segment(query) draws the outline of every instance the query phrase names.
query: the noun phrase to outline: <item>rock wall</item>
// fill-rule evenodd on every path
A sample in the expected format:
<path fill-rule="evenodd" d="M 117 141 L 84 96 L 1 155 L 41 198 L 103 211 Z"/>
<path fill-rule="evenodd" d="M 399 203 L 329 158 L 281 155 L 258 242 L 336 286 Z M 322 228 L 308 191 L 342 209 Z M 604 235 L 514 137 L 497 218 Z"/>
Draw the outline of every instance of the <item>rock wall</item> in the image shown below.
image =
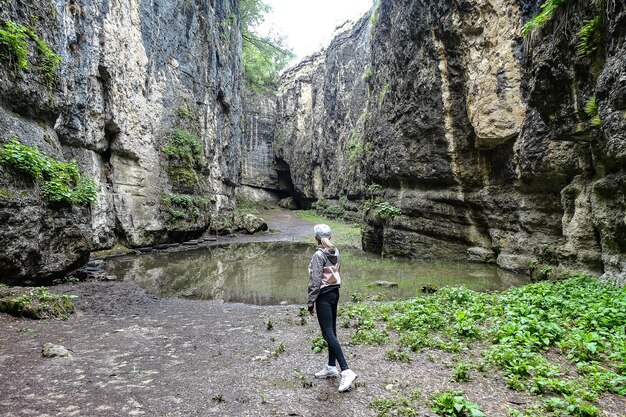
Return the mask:
<path fill-rule="evenodd" d="M 288 167 L 296 195 L 303 205 L 322 197 L 335 200 L 344 195 L 356 201 L 364 192 L 362 157 L 365 150 L 364 129 L 367 112 L 368 92 L 365 81 L 369 75 L 368 66 L 370 34 L 369 29 L 369 14 L 354 24 L 347 23 L 338 29 L 338 33 L 327 49 L 306 59 L 283 74 L 277 105 L 278 117 L 274 149 L 277 160 Z"/>
<path fill-rule="evenodd" d="M 240 37 L 237 0 L 99 0 L 93 1 L 11 0 L 0 4 L 0 20 L 30 25 L 63 59 L 52 88 L 47 88 L 41 73 L 37 71 L 36 53 L 30 54 L 30 70 L 19 74 L 8 60 L 0 62 L 0 137 L 7 139 L 15 134 L 25 143 L 37 147 L 61 160 L 76 159 L 82 169 L 98 181 L 99 199 L 90 209 L 52 208 L 39 197 L 37 188 L 6 167 L 0 167 L 1 185 L 12 192 L 0 193 L 0 215 L 4 220 L 0 229 L 0 240 L 5 248 L 0 256 L 0 276 L 33 277 L 56 275 L 85 260 L 90 250 L 111 247 L 117 240 L 134 247 L 199 236 L 209 227 L 219 229 L 230 222 L 235 188 L 239 184 L 242 126 Z M 195 136 L 201 145 L 192 165 L 165 152 L 176 131 Z M 190 203 L 185 206 L 168 197 L 184 194 Z M 33 225 L 22 235 L 20 226 L 26 216 Z"/>
<path fill-rule="evenodd" d="M 285 74 L 278 109 L 278 144 L 276 155 L 288 164 L 296 191 L 303 199 L 353 197 L 366 203 L 363 248 L 390 256 L 451 258 L 493 262 L 508 269 L 527 270 L 537 262 L 600 273 L 625 281 L 626 273 L 626 244 L 624 159 L 626 144 L 626 67 L 626 12 L 624 2 L 605 2 L 602 35 L 597 50 L 588 56 L 577 55 L 578 29 L 596 13 L 591 2 L 572 0 L 562 7 L 552 20 L 525 40 L 520 32 L 525 21 L 538 10 L 536 2 L 509 0 L 382 0 L 370 15 L 334 40 L 327 50 L 306 60 Z M 350 130 L 363 135 L 363 146 L 355 152 L 357 169 L 350 171 Z M 602 125 L 593 126 L 583 107 L 595 94 Z M 353 124 L 363 114 L 363 127 Z"/>

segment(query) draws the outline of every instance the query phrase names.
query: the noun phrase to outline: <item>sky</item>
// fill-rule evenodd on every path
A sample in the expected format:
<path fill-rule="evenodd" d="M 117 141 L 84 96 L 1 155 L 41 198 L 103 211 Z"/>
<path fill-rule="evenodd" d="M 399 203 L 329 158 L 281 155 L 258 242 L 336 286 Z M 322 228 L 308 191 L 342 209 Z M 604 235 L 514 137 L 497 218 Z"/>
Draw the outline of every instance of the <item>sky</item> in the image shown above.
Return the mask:
<path fill-rule="evenodd" d="M 259 28 L 259 32 L 266 33 L 271 30 L 284 36 L 288 46 L 292 48 L 298 59 L 313 53 L 329 43 L 337 26 L 348 20 L 355 21 L 371 8 L 374 0 L 264 0 L 265 3 L 271 6 L 273 10 L 267 15 L 265 23 Z"/>

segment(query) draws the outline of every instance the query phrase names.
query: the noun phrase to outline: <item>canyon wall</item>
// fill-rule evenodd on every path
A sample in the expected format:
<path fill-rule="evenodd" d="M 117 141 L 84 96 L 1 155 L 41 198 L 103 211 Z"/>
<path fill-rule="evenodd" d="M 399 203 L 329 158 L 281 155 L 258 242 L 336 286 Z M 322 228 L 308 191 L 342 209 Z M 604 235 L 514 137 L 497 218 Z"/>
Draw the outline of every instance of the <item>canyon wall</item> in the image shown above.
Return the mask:
<path fill-rule="evenodd" d="M 238 0 L 99 0 L 95 1 L 11 0 L 0 3 L 0 24 L 10 21 L 29 27 L 61 57 L 61 66 L 50 84 L 40 69 L 34 41 L 28 40 L 30 51 L 28 71 L 18 71 L 5 46 L 0 64 L 0 136 L 5 142 L 13 137 L 62 161 L 75 159 L 82 170 L 98 181 L 98 200 L 88 208 L 51 205 L 43 198 L 37 185 L 25 175 L 6 166 L 0 166 L 0 238 L 3 248 L 0 258 L 0 276 L 6 280 L 54 276 L 85 262 L 91 250 L 112 247 L 117 241 L 135 247 L 200 236 L 208 227 L 219 229 L 228 226 L 234 204 L 234 192 L 240 181 L 240 163 L 243 116 L 240 94 L 242 79 Z M 191 145 L 188 158 L 178 156 L 182 147 Z"/>
<path fill-rule="evenodd" d="M 624 280 L 626 274 L 625 194 L 626 104 L 626 10 L 623 2 L 606 2 L 601 13 L 603 21 L 596 50 L 586 55 L 577 54 L 579 29 L 597 13 L 590 1 L 573 0 L 564 5 L 548 23 L 524 39 L 522 25 L 538 10 L 534 2 L 511 0 L 381 0 L 369 16 L 335 38 L 328 48 L 285 73 L 279 97 L 275 157 L 288 163 L 296 194 L 305 200 L 346 198 L 364 203 L 365 219 L 362 238 L 364 249 L 390 256 L 465 259 L 496 263 L 504 268 L 527 271 L 538 263 L 584 270 Z M 597 127 L 583 109 L 595 95 L 601 121 Z"/>

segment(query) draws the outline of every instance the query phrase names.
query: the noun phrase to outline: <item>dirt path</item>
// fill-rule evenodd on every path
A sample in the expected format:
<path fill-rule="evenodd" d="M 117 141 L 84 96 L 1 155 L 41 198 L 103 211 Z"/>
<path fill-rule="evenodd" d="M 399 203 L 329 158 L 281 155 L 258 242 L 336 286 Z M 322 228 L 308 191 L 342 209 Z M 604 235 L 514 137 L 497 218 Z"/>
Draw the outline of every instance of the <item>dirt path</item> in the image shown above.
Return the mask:
<path fill-rule="evenodd" d="M 347 342 L 354 329 L 339 328 L 339 333 L 348 361 L 359 376 L 357 388 L 353 392 L 338 394 L 336 380 L 315 380 L 311 375 L 325 364 L 325 353 L 316 354 L 311 351 L 311 340 L 319 334 L 317 323 L 310 319 L 302 326 L 298 316 L 299 306 L 259 306 L 179 299 L 162 299 L 148 294 L 131 282 L 90 282 L 54 287 L 53 291 L 78 295 L 78 313 L 66 321 L 33 321 L 0 314 L 0 415 L 5 416 L 300 416 L 373 416 L 377 414 L 367 406 L 376 397 L 419 391 L 423 399 L 418 416 L 434 416 L 428 408 L 428 398 L 433 392 L 448 388 L 464 389 L 467 399 L 480 403 L 488 416 L 504 416 L 508 407 L 529 401 L 524 395 L 506 389 L 501 379 L 477 375 L 471 383 L 450 383 L 453 355 L 429 350 L 412 355 L 412 362 L 408 364 L 387 360 L 387 347 L 349 346 Z M 310 223 L 295 220 L 292 213 L 276 213 L 270 220 L 271 228 L 282 228 L 283 233 L 269 237 L 275 239 L 305 239 L 310 232 Z M 62 345 L 73 352 L 71 358 L 42 358 L 42 345 L 48 342 Z M 267 321 L 272 321 L 273 329 L 267 330 Z M 282 343 L 285 352 L 279 352 Z"/>

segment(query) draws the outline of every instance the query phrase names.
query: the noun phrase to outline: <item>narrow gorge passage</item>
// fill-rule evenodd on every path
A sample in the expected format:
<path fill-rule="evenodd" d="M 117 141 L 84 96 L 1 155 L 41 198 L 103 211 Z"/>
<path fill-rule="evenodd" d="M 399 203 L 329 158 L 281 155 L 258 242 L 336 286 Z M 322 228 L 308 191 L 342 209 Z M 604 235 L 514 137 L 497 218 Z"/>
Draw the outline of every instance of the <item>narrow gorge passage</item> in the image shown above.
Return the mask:
<path fill-rule="evenodd" d="M 620 0 L 363 0 L 296 2 L 267 0 L 0 0 L 0 414 L 10 416 L 206 416 L 526 416 L 626 416 L 626 1 Z M 337 334 L 358 379 L 350 393 L 337 393 L 338 381 L 313 378 L 326 359 L 326 346 L 316 322 L 305 309 L 308 265 L 315 247 L 312 226 L 327 222 L 343 257 Z"/>

